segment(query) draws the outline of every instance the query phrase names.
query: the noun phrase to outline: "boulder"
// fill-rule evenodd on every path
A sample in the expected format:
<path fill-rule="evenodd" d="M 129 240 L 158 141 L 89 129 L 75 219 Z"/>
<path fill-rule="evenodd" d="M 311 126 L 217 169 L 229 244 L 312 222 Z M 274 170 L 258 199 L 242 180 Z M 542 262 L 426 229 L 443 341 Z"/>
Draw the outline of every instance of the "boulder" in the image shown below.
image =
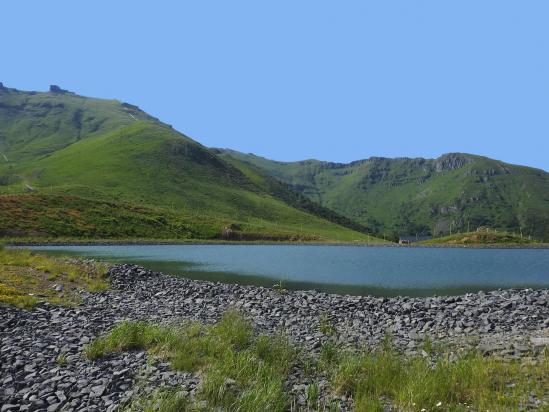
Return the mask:
<path fill-rule="evenodd" d="M 68 90 L 62 89 L 60 86 L 56 85 L 50 85 L 49 91 L 51 92 L 49 93 L 62 94 L 68 93 Z"/>

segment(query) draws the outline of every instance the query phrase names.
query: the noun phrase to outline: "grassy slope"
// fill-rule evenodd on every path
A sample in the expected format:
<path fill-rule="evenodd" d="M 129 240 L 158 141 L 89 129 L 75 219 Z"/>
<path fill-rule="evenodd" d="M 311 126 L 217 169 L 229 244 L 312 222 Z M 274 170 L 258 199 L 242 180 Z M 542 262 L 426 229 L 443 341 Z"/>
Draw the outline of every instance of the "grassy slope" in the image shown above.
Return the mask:
<path fill-rule="evenodd" d="M 0 210 L 0 227 L 4 228 L 3 234 L 12 238 L 19 237 L 48 237 L 67 238 L 74 237 L 97 238 L 117 238 L 121 239 L 142 238 L 178 239 L 193 238 L 210 238 L 218 235 L 218 227 L 223 222 L 210 219 L 202 219 L 197 216 L 183 216 L 164 210 L 111 202 L 86 199 L 81 197 L 65 195 L 38 195 L 25 194 L 21 195 L 8 195 L 0 196 L 0 201 L 3 206 Z"/>
<path fill-rule="evenodd" d="M 10 161 L 17 162 L 36 159 L 37 156 L 43 156 L 83 139 L 92 138 L 131 124 L 138 120 L 155 120 L 134 106 L 123 104 L 115 100 L 107 100 L 88 98 L 71 94 L 65 94 L 25 92 L 5 88 L 0 90 L 0 151 L 7 156 Z"/>
<path fill-rule="evenodd" d="M 288 204 L 297 209 L 305 211 L 324 218 L 360 232 L 372 233 L 372 228 L 356 222 L 320 205 L 320 204 L 311 200 L 304 195 L 293 189 L 287 184 L 271 176 L 262 169 L 244 161 L 233 158 L 227 157 L 226 160 L 240 171 L 256 185 L 266 192 L 279 199 L 283 200 Z"/>
<path fill-rule="evenodd" d="M 60 258 L 56 258 L 38 254 L 23 250 L 4 250 L 0 248 L 0 304 L 7 304 L 23 308 L 30 309 L 40 301 L 47 301 L 57 304 L 76 304 L 79 300 L 77 290 L 100 291 L 106 289 L 108 285 L 106 265 L 98 263 L 84 262 Z M 53 288 L 57 285 L 62 285 L 64 289 L 57 291 Z"/>
<path fill-rule="evenodd" d="M 499 245 L 503 246 L 507 245 L 511 246 L 522 245 L 542 245 L 542 244 L 534 240 L 529 239 L 516 234 L 505 232 L 488 232 L 482 231 L 480 232 L 476 232 L 460 233 L 420 242 L 416 244 L 423 245 L 495 245 Z"/>
<path fill-rule="evenodd" d="M 73 94 L 27 93 L 11 90 L 0 92 L 0 150 L 8 160 L 0 163 L 0 202 L 13 208 L 0 212 L 0 233 L 7 235 L 15 231 L 9 220 L 18 215 L 15 232 L 19 235 L 26 230 L 31 234 L 74 236 L 113 236 L 114 220 L 123 219 L 122 230 L 118 237 L 143 237 L 212 238 L 218 236 L 223 227 L 231 225 L 246 238 L 339 240 L 343 241 L 366 240 L 367 236 L 325 220 L 314 210 L 298 210 L 286 202 L 290 189 L 277 193 L 267 191 L 235 167 L 220 159 L 206 148 L 135 108 L 118 102 L 84 98 Z M 66 196 L 70 196 L 70 204 L 76 212 L 59 219 Z M 20 213 L 30 202 L 35 206 L 35 214 Z M 22 195 L 31 190 L 35 200 Z M 88 209 L 83 199 L 90 200 Z"/>
<path fill-rule="evenodd" d="M 485 226 L 519 232 L 541 239 L 549 239 L 549 174 L 541 170 L 512 165 L 483 157 L 463 154 L 445 155 L 438 159 L 395 159 L 373 158 L 348 164 L 337 164 L 313 160 L 287 163 L 274 161 L 232 151 L 224 151 L 219 154 L 251 163 L 293 187 L 313 200 L 360 223 L 376 228 L 381 232 L 397 234 L 435 233 L 440 234 L 449 233 L 451 224 L 454 231 Z"/>

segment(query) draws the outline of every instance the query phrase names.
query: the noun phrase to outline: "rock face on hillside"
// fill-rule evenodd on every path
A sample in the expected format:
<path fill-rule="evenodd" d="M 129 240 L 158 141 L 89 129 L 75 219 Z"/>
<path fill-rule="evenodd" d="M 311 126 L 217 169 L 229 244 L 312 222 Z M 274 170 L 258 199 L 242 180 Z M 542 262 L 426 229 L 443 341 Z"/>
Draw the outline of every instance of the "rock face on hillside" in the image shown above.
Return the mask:
<path fill-rule="evenodd" d="M 114 410 L 123 402 L 160 386 L 175 387 L 192 397 L 200 383 L 200 377 L 196 374 L 171 372 L 167 363 L 153 362 L 146 352 L 131 352 L 116 354 L 94 362 L 87 360 L 82 353 L 84 346 L 121 320 L 143 320 L 166 323 L 188 319 L 209 323 L 216 322 L 229 307 L 236 308 L 252 321 L 257 331 L 274 332 L 281 331 L 310 353 L 318 353 L 323 342 L 331 338 L 321 333 L 320 318 L 327 315 L 337 331 L 337 342 L 344 347 L 375 346 L 388 332 L 398 347 L 410 355 L 420 353 L 425 336 L 460 347 L 467 347 L 477 341 L 479 350 L 511 358 L 540 352 L 548 344 L 549 322 L 549 290 L 502 290 L 451 297 L 409 298 L 385 298 L 333 295 L 310 291 L 280 293 L 273 289 L 189 280 L 152 272 L 136 265 L 119 265 L 111 268 L 112 291 L 82 295 L 82 307 L 58 307 L 45 304 L 30 312 L 0 305 L 0 402 L 3 411 Z M 307 378 L 292 374 L 286 384 L 289 392 L 298 399 L 306 399 Z M 341 410 L 352 410 L 350 402 L 339 398 Z"/>
<path fill-rule="evenodd" d="M 450 153 L 441 156 L 435 160 L 435 168 L 436 172 L 440 172 L 458 169 L 475 160 L 471 157 L 468 157 L 461 154 L 454 153 Z"/>

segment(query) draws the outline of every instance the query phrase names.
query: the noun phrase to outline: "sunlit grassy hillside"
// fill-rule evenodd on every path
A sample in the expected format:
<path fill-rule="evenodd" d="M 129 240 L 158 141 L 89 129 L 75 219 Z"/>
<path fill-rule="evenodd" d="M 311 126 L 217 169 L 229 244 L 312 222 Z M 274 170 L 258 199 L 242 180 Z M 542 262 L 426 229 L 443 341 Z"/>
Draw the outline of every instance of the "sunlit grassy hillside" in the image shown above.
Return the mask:
<path fill-rule="evenodd" d="M 362 241 L 372 238 L 365 234 L 366 228 L 312 203 L 286 186 L 265 181 L 273 178 L 260 175 L 259 171 L 243 171 L 234 165 L 221 159 L 211 151 L 133 106 L 120 102 L 86 98 L 69 93 L 30 93 L 5 88 L 0 90 L 0 200 L 0 234 L 7 236 L 30 236 L 202 238 L 219 238 L 225 227 L 227 237 L 239 239 Z"/>

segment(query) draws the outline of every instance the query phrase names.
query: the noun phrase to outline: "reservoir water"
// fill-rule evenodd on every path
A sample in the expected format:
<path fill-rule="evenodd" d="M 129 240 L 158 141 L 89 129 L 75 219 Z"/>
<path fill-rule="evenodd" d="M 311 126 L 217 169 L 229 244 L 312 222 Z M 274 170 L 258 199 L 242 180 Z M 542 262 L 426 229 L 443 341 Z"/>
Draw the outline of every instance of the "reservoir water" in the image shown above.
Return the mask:
<path fill-rule="evenodd" d="M 268 286 L 281 282 L 282 286 L 289 289 L 319 289 L 327 292 L 387 296 L 403 295 L 418 296 L 456 294 L 501 288 L 549 287 L 549 249 L 483 249 L 340 246 L 270 245 L 138 245 L 120 246 L 42 246 L 30 248 L 50 254 L 89 257 L 112 262 L 136 263 L 156 271 L 198 279 L 245 284 Z"/>

